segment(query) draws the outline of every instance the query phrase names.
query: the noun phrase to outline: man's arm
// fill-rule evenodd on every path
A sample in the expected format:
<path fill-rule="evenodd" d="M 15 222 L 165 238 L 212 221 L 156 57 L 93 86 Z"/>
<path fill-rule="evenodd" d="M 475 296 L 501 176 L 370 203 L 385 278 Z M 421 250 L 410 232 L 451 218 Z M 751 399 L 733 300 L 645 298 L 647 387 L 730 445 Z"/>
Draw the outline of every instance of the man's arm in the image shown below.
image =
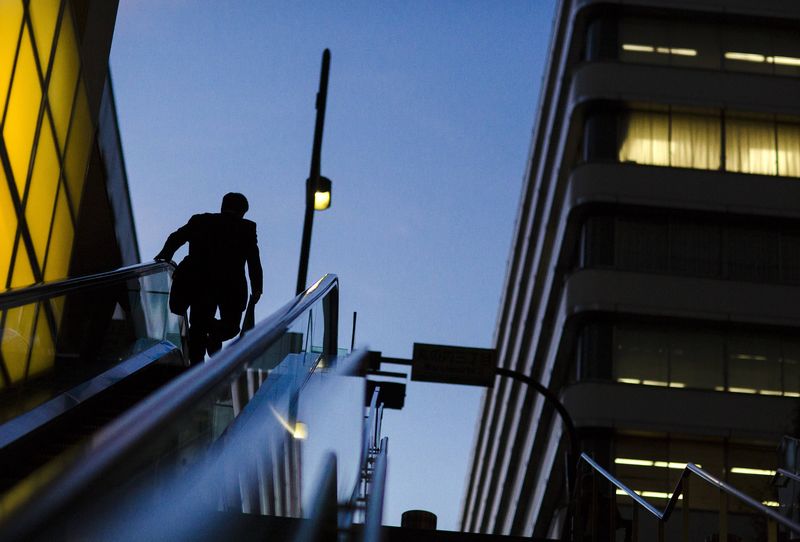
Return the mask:
<path fill-rule="evenodd" d="M 191 218 L 189 222 L 168 236 L 164 246 L 158 254 L 153 258 L 158 261 L 170 261 L 177 250 L 184 244 L 189 241 Z"/>
<path fill-rule="evenodd" d="M 253 297 L 253 303 L 257 302 L 261 296 L 263 291 L 263 273 L 257 241 L 257 236 L 254 224 L 253 235 L 253 240 L 251 245 L 248 250 L 247 257 L 247 263 L 251 289 L 251 293 Z"/>

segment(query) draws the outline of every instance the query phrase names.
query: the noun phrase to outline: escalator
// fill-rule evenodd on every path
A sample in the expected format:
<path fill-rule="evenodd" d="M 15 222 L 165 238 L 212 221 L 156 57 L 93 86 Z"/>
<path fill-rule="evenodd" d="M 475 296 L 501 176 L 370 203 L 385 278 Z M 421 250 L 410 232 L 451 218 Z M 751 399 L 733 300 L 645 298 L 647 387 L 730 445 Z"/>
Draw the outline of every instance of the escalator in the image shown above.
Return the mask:
<path fill-rule="evenodd" d="M 182 319 L 168 313 L 167 302 L 172 264 L 159 263 L 138 265 L 96 275 L 54 282 L 0 294 L 0 315 L 2 374 L 0 382 L 0 465 L 0 494 L 7 492 L 35 471 L 75 446 L 145 397 L 184 371 Z"/>
<path fill-rule="evenodd" d="M 360 353 L 349 354 L 338 349 L 338 282 L 335 276 L 326 276 L 204 364 L 193 366 L 172 377 L 144 398 L 16 482 L 0 496 L 0 540 L 292 540 L 377 539 L 381 521 L 387 442 L 380 437 L 380 412 L 376 391 L 365 409 L 366 388 L 362 368 L 365 356 Z"/>

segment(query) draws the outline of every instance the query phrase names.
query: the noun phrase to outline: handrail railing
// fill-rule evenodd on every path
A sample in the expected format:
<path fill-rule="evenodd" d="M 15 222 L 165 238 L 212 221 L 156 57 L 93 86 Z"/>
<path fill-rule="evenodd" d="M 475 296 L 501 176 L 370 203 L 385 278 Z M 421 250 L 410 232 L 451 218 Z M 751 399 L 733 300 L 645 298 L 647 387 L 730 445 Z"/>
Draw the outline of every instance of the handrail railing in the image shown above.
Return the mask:
<path fill-rule="evenodd" d="M 584 452 L 579 459 L 589 465 L 593 470 L 601 475 L 661 522 L 668 521 L 677 502 L 684 490 L 684 482 L 688 482 L 689 476 L 693 474 L 702 480 L 716 487 L 722 492 L 737 499 L 753 509 L 785 527 L 794 533 L 800 533 L 800 524 L 793 521 L 783 516 L 773 509 L 759 502 L 727 483 L 708 473 L 693 463 L 687 463 L 681 474 L 674 490 L 664 510 L 660 511 L 606 470 Z"/>
<path fill-rule="evenodd" d="M 776 471 L 776 476 L 780 475 L 781 476 L 785 477 L 797 482 L 800 482 L 800 475 L 794 473 L 782 468 L 778 468 Z"/>
<path fill-rule="evenodd" d="M 221 351 L 214 358 L 214 362 L 198 365 L 176 378 L 117 419 L 113 424 L 99 433 L 94 441 L 102 444 L 83 457 L 81 463 L 66 472 L 46 487 L 34 492 L 3 519 L 0 529 L 12 539 L 23 539 L 26 533 L 32 531 L 42 518 L 48 517 L 76 499 L 84 489 L 89 488 L 117 465 L 135 457 L 143 444 L 156 439 L 169 424 L 190 412 L 197 402 L 233 378 L 284 333 L 298 317 L 326 296 L 331 296 L 334 303 L 338 302 L 338 278 L 334 275 L 325 275 L 300 295 L 257 324 L 250 332 Z M 336 337 L 325 342 L 332 350 L 324 353 L 336 355 Z"/>
<path fill-rule="evenodd" d="M 137 278 L 157 273 L 163 270 L 175 270 L 175 264 L 171 262 L 147 262 L 124 267 L 110 271 L 44 283 L 35 284 L 31 286 L 16 288 L 0 293 L 0 309 L 6 309 L 28 304 L 41 299 L 67 294 L 81 289 L 99 287 L 127 279 Z"/>
<path fill-rule="evenodd" d="M 376 458 L 375 465 L 366 507 L 366 513 L 363 530 L 362 542 L 379 542 L 381 538 L 381 532 L 387 468 L 388 438 L 384 437 L 381 441 L 380 446 L 380 452 Z"/>

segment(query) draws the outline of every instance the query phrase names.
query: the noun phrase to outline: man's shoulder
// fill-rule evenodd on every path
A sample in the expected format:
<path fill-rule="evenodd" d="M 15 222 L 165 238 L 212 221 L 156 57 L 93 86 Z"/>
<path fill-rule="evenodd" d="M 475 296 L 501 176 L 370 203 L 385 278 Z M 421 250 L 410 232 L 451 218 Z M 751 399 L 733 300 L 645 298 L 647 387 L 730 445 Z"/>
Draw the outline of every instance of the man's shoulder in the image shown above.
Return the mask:
<path fill-rule="evenodd" d="M 199 223 L 206 222 L 214 220 L 215 214 L 211 213 L 201 213 L 193 215 L 189 220 L 189 223 Z"/>

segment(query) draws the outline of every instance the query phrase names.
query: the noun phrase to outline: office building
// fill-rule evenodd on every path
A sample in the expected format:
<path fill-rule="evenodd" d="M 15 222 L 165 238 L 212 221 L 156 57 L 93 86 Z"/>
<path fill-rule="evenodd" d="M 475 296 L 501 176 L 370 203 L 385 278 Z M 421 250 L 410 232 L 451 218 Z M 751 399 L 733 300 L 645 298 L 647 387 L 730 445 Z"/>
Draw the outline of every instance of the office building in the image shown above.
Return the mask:
<path fill-rule="evenodd" d="M 776 448 L 782 436 L 796 432 L 800 378 L 800 42 L 800 5 L 781 0 L 638 0 L 619 2 L 564 0 L 558 6 L 495 335 L 499 366 L 527 373 L 559 395 L 575 421 L 582 450 L 658 507 L 663 507 L 686 463 L 693 462 L 769 506 L 776 506 L 775 489 L 770 483 L 777 461 Z M 565 451 L 567 443 L 561 422 L 537 392 L 499 376 L 484 398 L 463 504 L 462 531 L 556 537 L 566 514 Z M 692 485 L 693 526 L 712 533 L 720 496 L 707 485 Z M 761 527 L 739 502 L 729 502 L 731 533 L 749 539 Z M 618 497 L 622 514 L 630 516 L 630 499 Z"/>

